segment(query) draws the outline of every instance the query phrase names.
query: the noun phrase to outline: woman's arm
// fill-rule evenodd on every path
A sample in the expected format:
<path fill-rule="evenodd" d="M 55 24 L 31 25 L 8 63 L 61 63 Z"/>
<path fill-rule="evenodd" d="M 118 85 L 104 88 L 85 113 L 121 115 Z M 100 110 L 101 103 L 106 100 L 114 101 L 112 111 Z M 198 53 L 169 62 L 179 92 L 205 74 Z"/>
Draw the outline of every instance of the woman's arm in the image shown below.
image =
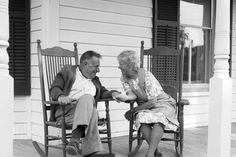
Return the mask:
<path fill-rule="evenodd" d="M 136 107 L 135 107 L 133 111 L 136 112 L 140 110 L 153 108 L 154 107 L 156 102 L 158 101 L 156 100 L 158 99 L 154 98 L 152 99 L 151 99 L 141 105 L 140 105 Z"/>
<path fill-rule="evenodd" d="M 123 102 L 128 101 L 135 100 L 137 97 L 131 90 L 129 91 L 127 91 L 126 94 L 119 94 L 115 96 L 115 100 Z"/>

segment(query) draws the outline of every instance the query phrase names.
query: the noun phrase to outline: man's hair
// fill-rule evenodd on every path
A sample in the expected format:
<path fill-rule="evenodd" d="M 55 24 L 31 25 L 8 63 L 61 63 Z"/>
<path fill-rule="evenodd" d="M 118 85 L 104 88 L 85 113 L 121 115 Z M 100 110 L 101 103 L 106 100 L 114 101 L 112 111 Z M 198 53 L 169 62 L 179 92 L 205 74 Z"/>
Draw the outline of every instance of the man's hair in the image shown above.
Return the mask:
<path fill-rule="evenodd" d="M 86 60 L 88 60 L 92 58 L 93 57 L 102 58 L 102 56 L 98 53 L 94 51 L 90 50 L 85 52 L 81 55 L 80 60 L 80 64 L 84 62 Z"/>

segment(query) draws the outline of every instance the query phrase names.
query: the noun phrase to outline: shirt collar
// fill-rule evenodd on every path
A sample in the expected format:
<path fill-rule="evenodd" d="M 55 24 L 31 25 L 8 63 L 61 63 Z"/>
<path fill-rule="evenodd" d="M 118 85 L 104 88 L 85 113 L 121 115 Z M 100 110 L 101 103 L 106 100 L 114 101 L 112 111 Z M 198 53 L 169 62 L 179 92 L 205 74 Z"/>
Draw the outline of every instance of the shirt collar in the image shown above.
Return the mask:
<path fill-rule="evenodd" d="M 77 71 L 79 76 L 84 79 L 91 80 L 91 79 L 86 78 L 81 72 L 78 66 Z"/>

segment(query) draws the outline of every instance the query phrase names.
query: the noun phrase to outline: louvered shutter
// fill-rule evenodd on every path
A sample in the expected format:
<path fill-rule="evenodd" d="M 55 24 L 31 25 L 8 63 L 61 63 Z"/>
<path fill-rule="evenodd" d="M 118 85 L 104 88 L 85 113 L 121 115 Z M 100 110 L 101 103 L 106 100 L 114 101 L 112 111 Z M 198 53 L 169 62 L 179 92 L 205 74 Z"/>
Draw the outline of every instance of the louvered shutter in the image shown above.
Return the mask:
<path fill-rule="evenodd" d="M 9 45 L 8 49 L 9 59 L 9 70 L 10 74 L 14 79 L 14 94 L 17 95 L 29 95 L 30 93 L 30 36 L 29 31 L 30 33 L 29 26 L 29 1 L 27 0 L 10 0 L 9 3 L 9 31 L 10 29 L 9 38 Z"/>
<path fill-rule="evenodd" d="M 154 48 L 163 46 L 166 47 L 172 48 L 176 50 L 180 49 L 179 48 L 179 0 L 153 0 L 153 10 L 154 8 L 153 15 L 153 46 Z M 152 58 L 152 72 L 162 85 L 168 84 L 173 86 L 174 87 L 178 90 L 180 90 L 180 86 L 179 82 L 181 74 L 180 67 L 180 56 L 179 51 L 174 51 L 171 53 L 169 53 L 165 55 L 159 55 Z M 177 55 L 173 53 L 178 53 Z"/>
<path fill-rule="evenodd" d="M 154 9 L 153 24 L 153 47 L 160 46 L 166 46 L 178 49 L 179 37 L 179 0 L 153 0 Z"/>

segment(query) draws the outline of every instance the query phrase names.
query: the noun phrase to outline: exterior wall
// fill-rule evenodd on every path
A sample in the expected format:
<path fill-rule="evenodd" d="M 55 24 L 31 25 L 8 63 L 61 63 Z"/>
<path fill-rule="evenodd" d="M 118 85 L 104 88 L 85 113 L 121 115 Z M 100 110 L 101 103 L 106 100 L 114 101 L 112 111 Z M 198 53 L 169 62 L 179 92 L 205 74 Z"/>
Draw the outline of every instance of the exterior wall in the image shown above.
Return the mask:
<path fill-rule="evenodd" d="M 189 100 L 190 104 L 189 106 L 185 106 L 184 109 L 184 127 L 187 128 L 192 127 L 203 126 L 208 125 L 208 117 L 209 99 L 209 92 L 207 91 L 205 92 L 183 92 L 183 98 Z M 185 90 L 184 88 L 183 91 Z"/>
<path fill-rule="evenodd" d="M 232 72 L 233 86 L 232 93 L 233 91 L 232 95 L 233 93 L 232 99 L 233 103 L 232 101 L 232 111 L 233 109 L 232 115 L 232 119 L 235 123 L 236 119 L 236 0 L 233 0 L 233 12 L 232 16 L 233 14 L 232 20 L 233 18 L 232 25 L 233 23 L 232 27 L 233 31 L 232 29 Z"/>
<path fill-rule="evenodd" d="M 39 100 L 35 99 L 35 95 L 39 95 L 37 96 L 40 97 L 40 93 L 39 84 L 37 63 L 36 60 L 37 60 L 36 45 L 36 39 L 40 38 L 42 31 L 42 22 L 41 13 L 42 7 L 41 3 L 43 3 L 39 0 L 31 0 L 31 19 L 30 17 L 31 23 L 31 75 L 31 96 L 15 96 L 14 99 L 14 138 L 17 139 L 30 139 L 31 137 L 31 131 L 36 132 L 34 130 L 34 126 L 38 124 L 40 122 L 33 122 L 32 118 L 36 112 L 37 115 L 37 108 L 39 113 L 40 111 L 41 113 L 41 104 Z M 32 136 L 34 136 L 34 133 L 32 133 Z"/>
<path fill-rule="evenodd" d="M 31 138 L 40 142 L 43 142 L 43 121 L 41 105 L 40 85 L 39 80 L 36 40 L 41 39 L 43 48 L 58 45 L 67 49 L 73 50 L 73 42 L 77 42 L 79 55 L 87 50 L 94 50 L 102 54 L 101 66 L 99 75 L 104 86 L 110 89 L 115 89 L 123 91 L 119 78 L 121 75 L 116 57 L 121 51 L 129 49 L 140 51 L 140 41 L 145 40 L 145 48 L 151 47 L 152 43 L 152 0 L 130 0 L 126 1 L 118 0 L 111 0 L 107 1 L 99 0 L 92 0 L 88 1 L 84 0 L 53 0 L 49 2 L 48 0 L 31 0 L 31 89 L 31 97 L 15 97 L 14 107 L 15 117 L 15 130 L 14 132 L 15 138 Z M 184 111 L 185 127 L 194 127 L 208 124 L 209 92 L 208 88 L 199 92 L 192 92 L 190 88 L 196 88 L 184 86 L 183 98 L 190 100 L 190 106 L 186 106 Z M 121 103 L 111 102 L 110 107 L 110 111 L 112 123 L 112 136 L 128 135 L 128 123 L 124 118 L 124 114 L 128 109 L 130 105 Z M 233 55 L 232 59 L 233 65 L 232 73 L 233 81 L 233 95 L 236 95 L 236 36 L 235 32 L 236 28 L 236 5 L 234 2 L 233 39 Z M 233 120 L 236 121 L 236 96 L 233 96 Z M 101 111 L 99 116 L 104 116 L 103 108 L 103 103 L 97 107 Z M 58 130 L 50 130 L 58 134 Z"/>
<path fill-rule="evenodd" d="M 108 1 L 102 1 L 94 0 L 91 6 L 91 2 L 71 0 L 60 0 L 60 23 L 59 27 L 60 31 L 59 42 L 61 46 L 72 50 L 73 41 L 78 43 L 79 54 L 89 49 L 91 49 L 99 52 L 102 54 L 103 58 L 101 62 L 101 71 L 100 75 L 102 83 L 108 88 L 113 89 L 122 90 L 119 78 L 121 75 L 120 71 L 117 67 L 118 65 L 116 57 L 122 50 L 131 49 L 135 50 L 139 53 L 140 49 L 140 41 L 145 40 L 145 48 L 151 47 L 152 43 L 152 4 L 150 0 L 139 2 L 133 1 L 125 2 L 125 5 L 122 1 L 118 0 L 110 2 Z M 192 105 L 185 107 L 185 127 L 194 127 L 208 124 L 209 91 L 208 88 L 202 92 L 188 92 L 188 89 L 184 89 L 183 97 L 189 100 Z M 113 101 L 111 104 L 112 136 L 127 135 L 128 133 L 128 123 L 124 118 L 124 113 L 128 110 L 129 106 L 126 104 L 119 104 Z"/>
<path fill-rule="evenodd" d="M 125 1 L 117 0 L 109 1 L 93 0 L 89 1 L 67 0 L 60 0 L 60 12 L 59 17 L 60 21 L 59 30 L 59 43 L 62 47 L 73 50 L 73 42 L 77 42 L 79 54 L 91 49 L 100 53 L 103 57 L 101 61 L 100 76 L 102 84 L 109 89 L 123 90 L 119 79 L 121 75 L 116 57 L 122 50 L 132 49 L 138 52 L 140 51 L 141 40 L 145 40 L 145 47 L 151 47 L 152 35 L 152 0 L 133 0 Z M 128 131 L 128 123 L 124 118 L 124 114 L 128 109 L 130 105 L 120 103 L 112 102 L 110 106 L 111 112 L 110 110 L 112 125 L 111 123 L 112 132 L 112 136 L 127 135 Z M 102 103 L 98 108 L 103 109 Z M 99 113 L 102 117 L 105 114 Z"/>
<path fill-rule="evenodd" d="M 31 0 L 31 112 L 30 110 L 31 114 L 30 122 L 31 126 L 30 125 L 31 131 L 31 139 L 36 140 L 42 143 L 43 139 L 44 132 L 43 123 L 42 107 L 41 100 L 40 81 L 39 78 L 38 59 L 37 52 L 37 45 L 36 41 L 39 39 L 43 41 L 45 43 L 43 40 L 43 32 L 45 32 L 45 26 L 44 28 L 45 22 L 45 17 L 44 19 L 45 14 L 45 10 L 46 6 L 44 4 L 44 0 Z"/>
<path fill-rule="evenodd" d="M 30 139 L 30 105 L 31 105 L 30 101 L 30 97 L 14 97 L 14 130 L 13 135 L 14 133 L 14 139 Z"/>

